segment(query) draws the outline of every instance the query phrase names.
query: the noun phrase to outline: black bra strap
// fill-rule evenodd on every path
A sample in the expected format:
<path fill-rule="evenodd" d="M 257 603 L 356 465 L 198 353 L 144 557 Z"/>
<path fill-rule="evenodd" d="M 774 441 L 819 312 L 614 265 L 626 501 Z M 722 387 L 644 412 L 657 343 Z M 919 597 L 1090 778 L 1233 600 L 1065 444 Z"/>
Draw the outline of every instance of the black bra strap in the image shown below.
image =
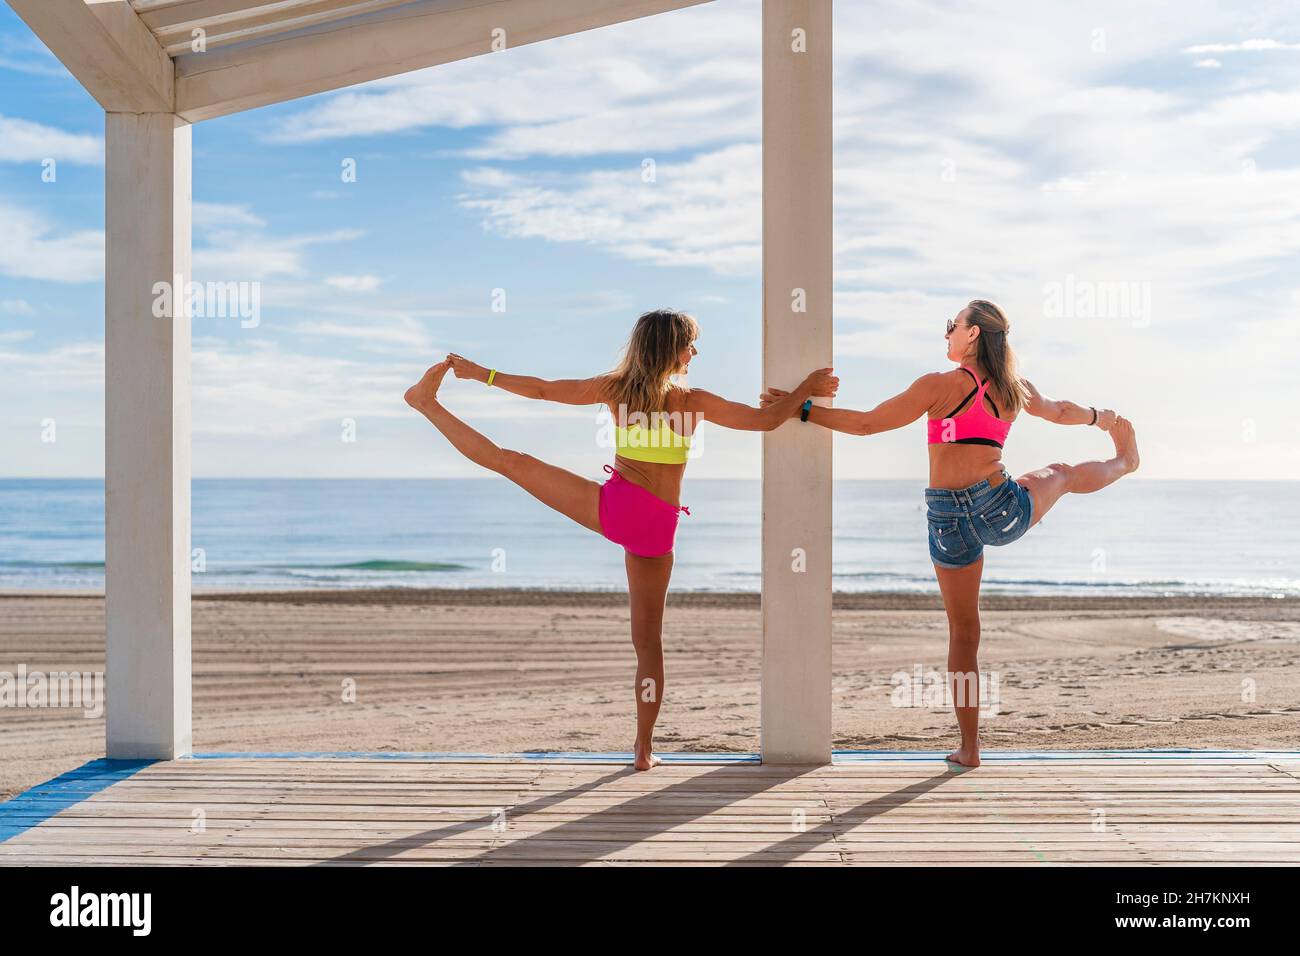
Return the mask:
<path fill-rule="evenodd" d="M 972 397 L 976 395 L 979 390 L 978 384 L 977 387 L 971 390 L 952 411 L 947 415 L 942 417 L 949 419 L 954 418 L 957 414 L 966 404 Z"/>
<path fill-rule="evenodd" d="M 972 379 L 976 383 L 976 387 L 969 393 L 962 400 L 954 410 L 943 418 L 954 418 L 963 407 L 979 390 L 983 386 L 988 384 L 988 379 L 986 378 L 983 383 L 979 383 L 978 379 L 972 371 L 964 366 L 959 366 L 960 370 L 965 371 Z M 996 403 L 991 396 L 986 395 L 996 417 L 1000 419 L 1000 412 L 997 407 Z"/>

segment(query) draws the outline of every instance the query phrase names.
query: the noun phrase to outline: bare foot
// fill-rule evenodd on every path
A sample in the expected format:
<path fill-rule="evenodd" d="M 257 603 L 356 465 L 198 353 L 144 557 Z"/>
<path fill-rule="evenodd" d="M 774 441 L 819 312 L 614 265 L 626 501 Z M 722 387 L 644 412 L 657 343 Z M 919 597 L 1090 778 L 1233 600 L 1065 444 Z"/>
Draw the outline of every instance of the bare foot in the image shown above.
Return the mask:
<path fill-rule="evenodd" d="M 407 390 L 404 397 L 407 403 L 418 410 L 422 410 L 436 402 L 436 397 L 443 378 L 450 366 L 449 360 L 445 360 L 429 368 L 419 382 Z"/>
<path fill-rule="evenodd" d="M 651 769 L 662 762 L 652 751 L 647 748 L 643 748 L 638 745 L 635 750 L 634 768 L 639 771 L 643 771 Z"/>
<path fill-rule="evenodd" d="M 1135 435 L 1135 431 L 1131 422 L 1122 416 L 1117 416 L 1116 420 L 1109 431 L 1114 443 L 1118 459 L 1124 463 L 1125 473 L 1132 473 L 1138 469 L 1140 461 Z"/>
<path fill-rule="evenodd" d="M 970 748 L 962 747 L 945 758 L 946 761 L 969 767 L 978 767 L 980 763 L 979 753 L 977 748 Z"/>

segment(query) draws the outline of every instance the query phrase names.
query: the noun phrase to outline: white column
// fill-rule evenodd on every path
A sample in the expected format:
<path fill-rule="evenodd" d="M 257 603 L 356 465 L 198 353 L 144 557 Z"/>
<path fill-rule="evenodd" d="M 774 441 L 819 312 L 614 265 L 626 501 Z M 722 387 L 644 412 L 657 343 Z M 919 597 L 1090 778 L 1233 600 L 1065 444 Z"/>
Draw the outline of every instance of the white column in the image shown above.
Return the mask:
<path fill-rule="evenodd" d="M 191 128 L 170 113 L 106 113 L 105 417 L 107 711 L 106 750 L 107 757 L 170 759 L 191 751 L 190 485 L 190 318 L 183 304 L 190 275 L 191 209 Z M 155 316 L 163 282 L 173 293 L 172 315 Z"/>
<path fill-rule="evenodd" d="M 763 384 L 791 389 L 811 370 L 832 365 L 832 105 L 831 0 L 763 0 Z M 761 753 L 766 763 L 811 764 L 830 762 L 831 749 L 831 432 L 796 420 L 764 435 L 762 469 L 762 630 Z"/>

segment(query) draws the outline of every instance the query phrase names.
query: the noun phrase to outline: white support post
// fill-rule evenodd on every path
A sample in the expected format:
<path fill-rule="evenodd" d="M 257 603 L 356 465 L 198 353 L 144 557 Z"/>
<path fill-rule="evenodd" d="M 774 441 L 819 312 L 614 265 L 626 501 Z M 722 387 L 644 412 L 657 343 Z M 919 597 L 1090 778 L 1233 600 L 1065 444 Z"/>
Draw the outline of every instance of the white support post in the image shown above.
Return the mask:
<path fill-rule="evenodd" d="M 111 758 L 173 759 L 191 751 L 190 486 L 190 321 L 184 295 L 190 279 L 191 207 L 191 128 L 171 113 L 107 113 L 106 118 L 105 461 L 107 696 L 106 755 Z M 154 315 L 164 289 L 171 290 L 171 314 Z"/>
<path fill-rule="evenodd" d="M 763 0 L 763 384 L 792 389 L 811 370 L 832 365 L 832 95 L 831 0 Z M 796 420 L 764 435 L 762 462 L 762 631 L 761 753 L 764 763 L 821 764 L 831 759 L 831 432 Z"/>

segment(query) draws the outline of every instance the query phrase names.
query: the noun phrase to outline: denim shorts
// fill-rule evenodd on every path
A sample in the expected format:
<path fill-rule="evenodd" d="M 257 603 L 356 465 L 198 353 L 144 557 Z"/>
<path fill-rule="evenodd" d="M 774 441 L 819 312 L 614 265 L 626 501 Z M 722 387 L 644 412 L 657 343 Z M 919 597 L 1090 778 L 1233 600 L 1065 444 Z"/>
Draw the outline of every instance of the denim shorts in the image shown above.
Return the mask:
<path fill-rule="evenodd" d="M 935 565 L 950 568 L 966 567 L 980 559 L 985 545 L 1002 546 L 1017 540 L 1028 530 L 1032 519 L 1032 500 L 1026 488 L 1010 478 L 1004 469 L 1004 482 L 992 487 L 987 479 L 960 490 L 929 488 L 925 491 L 930 556 Z"/>

